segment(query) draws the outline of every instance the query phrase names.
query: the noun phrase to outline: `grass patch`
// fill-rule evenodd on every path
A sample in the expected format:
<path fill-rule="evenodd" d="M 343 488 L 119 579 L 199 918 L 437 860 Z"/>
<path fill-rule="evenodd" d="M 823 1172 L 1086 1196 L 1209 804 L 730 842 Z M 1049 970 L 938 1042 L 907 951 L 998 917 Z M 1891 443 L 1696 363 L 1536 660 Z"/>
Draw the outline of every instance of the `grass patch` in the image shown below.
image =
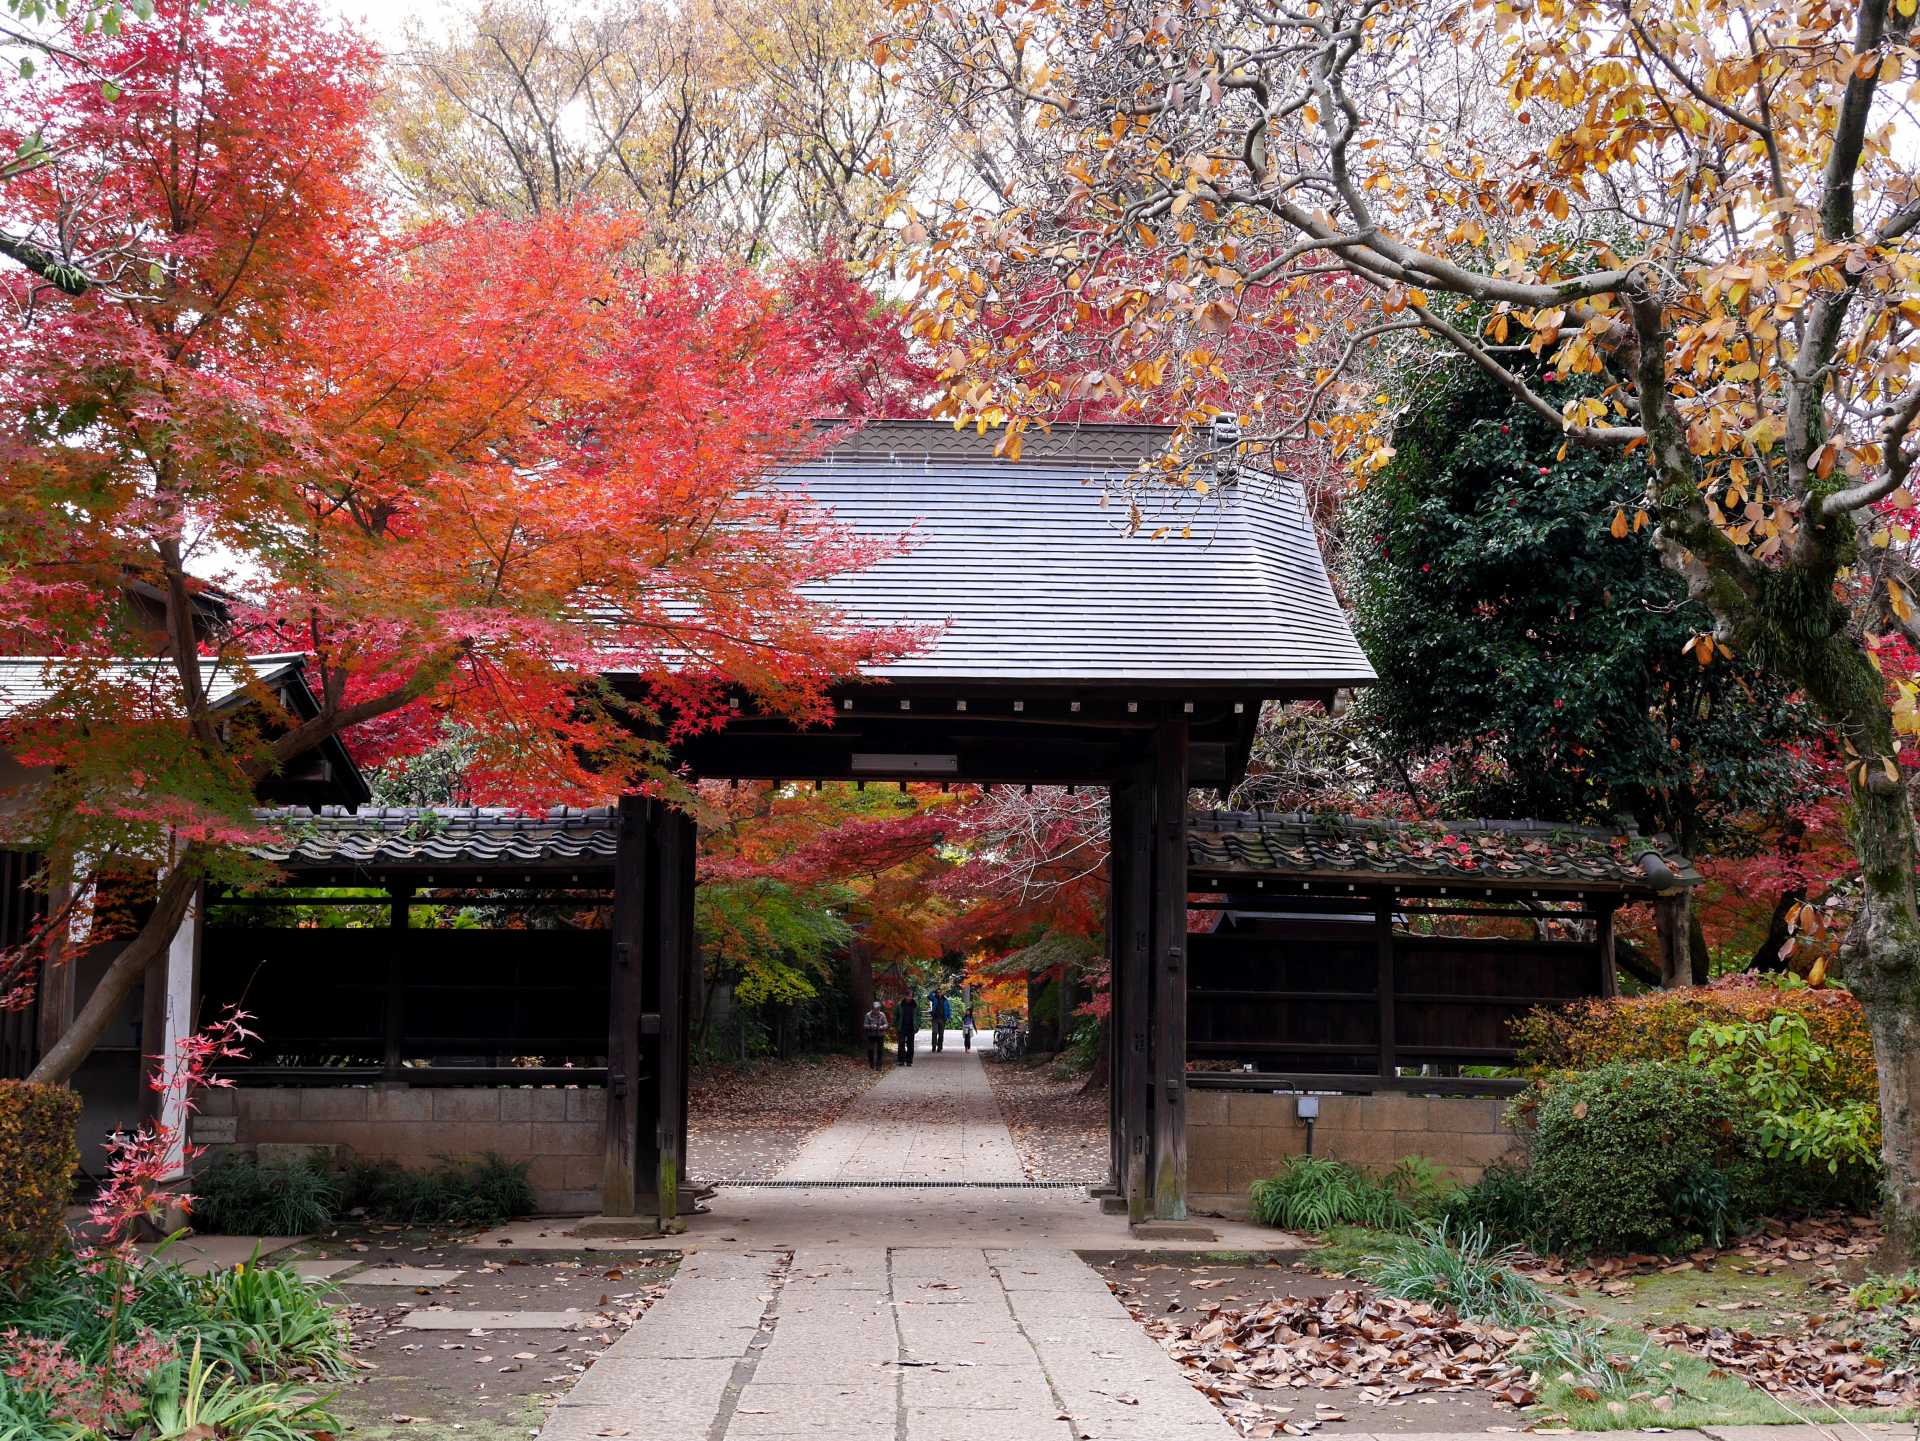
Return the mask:
<path fill-rule="evenodd" d="M 1831 1422 L 1837 1419 L 1880 1421 L 1909 1418 L 1913 1413 L 1832 1408 L 1775 1397 L 1689 1353 L 1659 1346 L 1628 1326 L 1588 1322 L 1578 1328 L 1593 1339 L 1584 1354 L 1550 1350 L 1535 1344 L 1531 1354 L 1524 1350 L 1520 1358 L 1541 1372 L 1540 1405 L 1578 1431 Z"/>

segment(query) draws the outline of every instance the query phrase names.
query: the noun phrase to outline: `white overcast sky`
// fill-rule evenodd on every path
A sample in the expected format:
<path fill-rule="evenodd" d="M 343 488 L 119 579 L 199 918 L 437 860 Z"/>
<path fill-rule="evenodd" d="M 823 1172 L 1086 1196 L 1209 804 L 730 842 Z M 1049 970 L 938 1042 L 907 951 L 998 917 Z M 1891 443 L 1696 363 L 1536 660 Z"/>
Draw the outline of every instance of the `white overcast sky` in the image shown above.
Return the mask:
<path fill-rule="evenodd" d="M 448 0 L 316 0 L 319 8 L 347 19 L 368 36 L 390 50 L 402 43 L 409 20 L 414 20 L 430 32 L 448 21 L 456 7 Z"/>

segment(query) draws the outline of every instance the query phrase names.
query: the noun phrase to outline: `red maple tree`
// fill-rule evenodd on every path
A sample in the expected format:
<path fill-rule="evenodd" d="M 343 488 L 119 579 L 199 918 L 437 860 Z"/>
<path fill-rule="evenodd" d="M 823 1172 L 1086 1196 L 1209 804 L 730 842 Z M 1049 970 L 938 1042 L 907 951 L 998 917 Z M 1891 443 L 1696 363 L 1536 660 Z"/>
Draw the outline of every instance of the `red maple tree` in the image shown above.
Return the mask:
<path fill-rule="evenodd" d="M 77 172 L 113 188 L 112 210 L 138 219 L 154 260 L 145 277 L 67 297 L 27 268 L 0 277 L 31 323 L 18 334 L 0 388 L 0 615 L 22 648 L 48 654 L 46 695 L 5 721 L 0 746 L 39 772 L 7 840 L 45 853 L 55 874 L 165 864 L 153 909 L 34 1076 L 66 1078 L 178 924 L 203 877 L 241 874 L 255 787 L 334 734 L 381 725 L 380 745 L 404 749 L 451 715 L 471 729 L 491 794 L 592 800 L 659 781 L 665 740 L 722 719 L 729 690 L 798 719 L 823 717 L 826 687 L 867 659 L 898 654 L 913 638 L 858 628 L 806 596 L 808 583 L 870 563 L 891 544 L 855 536 L 769 475 L 774 462 L 818 444 L 804 418 L 836 364 L 771 285 L 727 268 L 662 280 L 629 266 L 633 221 L 581 208 L 520 222 L 487 216 L 408 234 L 387 222 L 365 183 L 374 52 L 301 0 L 264 0 L 243 9 L 161 0 L 154 20 L 116 36 L 76 28 L 67 41 L 91 73 L 117 76 L 117 95 L 54 72 L 22 92 L 17 122 L 57 140 L 60 160 L 23 178 L 8 201 L 52 218 Z M 258 685 L 244 713 L 214 711 L 208 664 L 246 680 L 246 654 L 290 650 L 308 656 L 319 714 L 292 716 Z M 164 597 L 158 640 L 114 621 L 130 580 Z M 212 582 L 232 596 L 232 624 L 196 631 L 195 592 Z M 617 693 L 598 679 L 610 671 L 634 678 Z"/>

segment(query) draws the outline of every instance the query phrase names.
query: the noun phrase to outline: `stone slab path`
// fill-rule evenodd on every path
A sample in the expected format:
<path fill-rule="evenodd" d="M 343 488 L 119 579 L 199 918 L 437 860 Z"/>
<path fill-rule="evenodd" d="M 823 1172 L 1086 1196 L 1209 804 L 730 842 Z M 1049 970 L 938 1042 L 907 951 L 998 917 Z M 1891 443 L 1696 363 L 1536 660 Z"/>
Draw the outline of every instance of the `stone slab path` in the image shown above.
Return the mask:
<path fill-rule="evenodd" d="M 728 1211 L 802 1202 L 830 1235 L 817 1241 L 689 1252 L 667 1291 L 566 1395 L 539 1436 L 541 1441 L 828 1441 L 1228 1441 L 1234 1431 L 1128 1314 L 1097 1273 L 1063 1245 L 1008 1243 L 1007 1199 L 1042 1194 L 1084 1208 L 1084 1194 L 822 1187 L 725 1193 Z M 781 1181 L 1020 1182 L 1024 1173 L 976 1053 L 962 1050 L 954 1043 L 937 1055 L 923 1047 L 912 1067 L 896 1067 L 784 1168 Z M 976 1214 L 1000 1244 L 965 1243 Z M 892 1240 L 917 1220 L 928 1228 L 906 1245 Z"/>
<path fill-rule="evenodd" d="M 879 1083 L 863 1093 L 833 1124 L 811 1139 L 777 1176 L 783 1181 L 913 1180 L 927 1182 L 987 1181 L 1020 1182 L 1025 1175 L 983 1069 L 979 1053 L 962 1050 L 959 1031 L 952 1031 L 945 1051 L 931 1052 L 924 1033 L 913 1066 L 894 1066 Z"/>
<path fill-rule="evenodd" d="M 1132 1441 L 1225 1441 L 1236 1433 L 1114 1299 L 1099 1276 L 1069 1252 L 960 1247 L 840 1250 L 786 1254 L 705 1252 L 688 1258 L 665 1296 L 599 1360 L 554 1411 L 540 1441 L 625 1437 L 632 1441 Z"/>

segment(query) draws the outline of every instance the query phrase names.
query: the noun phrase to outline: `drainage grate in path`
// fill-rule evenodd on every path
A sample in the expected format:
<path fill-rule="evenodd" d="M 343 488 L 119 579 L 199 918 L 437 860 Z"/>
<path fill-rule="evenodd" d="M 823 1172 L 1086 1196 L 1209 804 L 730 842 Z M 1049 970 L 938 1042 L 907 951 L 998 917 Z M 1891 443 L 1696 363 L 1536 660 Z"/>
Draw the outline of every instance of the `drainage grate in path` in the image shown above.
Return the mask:
<path fill-rule="evenodd" d="M 720 1189 L 840 1189 L 1037 1190 L 1086 1190 L 1090 1183 L 1069 1181 L 951 1181 L 903 1179 L 811 1180 L 762 1179 L 713 1180 L 707 1184 Z"/>

